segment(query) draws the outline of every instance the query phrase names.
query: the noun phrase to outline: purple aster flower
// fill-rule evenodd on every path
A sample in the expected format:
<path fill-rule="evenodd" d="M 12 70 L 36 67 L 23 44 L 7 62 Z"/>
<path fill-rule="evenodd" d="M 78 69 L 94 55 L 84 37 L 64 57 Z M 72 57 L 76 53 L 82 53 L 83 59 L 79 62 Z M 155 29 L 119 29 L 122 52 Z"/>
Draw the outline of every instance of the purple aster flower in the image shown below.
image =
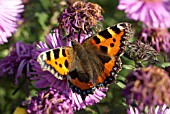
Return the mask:
<path fill-rule="evenodd" d="M 165 53 L 169 54 L 170 52 L 170 34 L 167 29 L 152 29 L 146 28 L 142 30 L 141 36 L 141 40 L 145 43 L 150 43 L 152 47 L 156 48 L 154 49 L 156 50 L 160 53 L 162 51 Z"/>
<path fill-rule="evenodd" d="M 12 76 L 14 75 L 15 77 L 15 84 L 19 83 L 18 82 L 18 78 L 22 76 L 23 73 L 25 73 L 29 78 L 31 70 L 30 69 L 31 65 L 30 67 L 30 62 L 32 58 L 32 53 L 31 51 L 37 46 L 31 44 L 27 44 L 20 42 L 18 42 L 14 44 L 11 48 L 13 50 L 11 50 L 9 55 L 7 57 L 0 61 L 0 76 L 5 75 L 6 73 Z"/>
<path fill-rule="evenodd" d="M 128 105 L 136 105 L 139 110 L 142 111 L 146 108 L 144 107 L 150 108 L 148 109 L 153 108 L 157 106 L 163 106 L 163 104 L 170 104 L 170 79 L 168 73 L 164 70 L 154 66 L 150 66 L 150 67 L 140 69 L 142 70 L 137 70 L 133 72 L 129 75 L 127 77 L 127 83 L 125 89 L 123 90 L 123 94 L 126 99 Z"/>
<path fill-rule="evenodd" d="M 2 44 L 9 41 L 6 39 L 11 36 L 12 36 L 12 32 L 13 33 L 17 30 L 16 27 L 18 26 L 17 23 L 17 22 L 20 18 L 20 13 L 24 11 L 24 5 L 22 5 L 22 0 L 0 0 L 0 44 Z"/>
<path fill-rule="evenodd" d="M 129 106 L 129 109 L 127 109 L 127 114 L 140 114 L 140 111 L 136 108 L 131 107 L 133 106 Z"/>
<path fill-rule="evenodd" d="M 57 28 L 54 32 L 50 34 L 45 37 L 46 39 L 47 44 L 45 43 L 40 42 L 37 46 L 38 46 L 38 49 L 33 51 L 35 60 L 32 60 L 31 64 L 34 71 L 35 72 L 31 73 L 36 75 L 35 77 L 31 77 L 33 78 L 31 79 L 36 81 L 34 83 L 37 88 L 45 88 L 50 86 L 51 87 L 58 90 L 59 86 L 60 88 L 61 86 L 62 90 L 68 90 L 67 94 L 73 103 L 72 106 L 74 110 L 78 110 L 86 107 L 86 105 L 93 105 L 93 104 L 98 102 L 107 95 L 105 93 L 107 90 L 107 88 L 100 88 L 95 90 L 94 93 L 95 94 L 91 94 L 86 97 L 84 101 L 79 94 L 75 93 L 71 90 L 68 85 L 67 80 L 60 80 L 58 79 L 53 75 L 49 72 L 47 71 L 42 71 L 42 70 L 39 64 L 36 60 L 38 56 L 40 53 L 41 52 L 45 51 L 49 49 L 57 48 L 57 47 L 65 45 L 69 45 L 70 44 L 68 40 L 67 42 L 68 39 L 63 39 L 63 36 L 59 29 Z M 80 41 L 81 41 L 87 37 L 84 34 L 80 36 Z M 72 37 L 78 34 L 74 34 L 73 36 L 69 36 Z"/>
<path fill-rule="evenodd" d="M 147 110 L 148 111 L 144 113 L 151 114 L 170 114 L 170 108 L 168 107 L 164 104 L 163 106 L 156 106 L 156 108 L 152 108 Z M 128 111 L 127 109 L 127 114 L 141 114 L 140 110 L 136 109 L 138 108 L 134 108 L 131 106 L 130 105 Z"/>
<path fill-rule="evenodd" d="M 50 113 L 55 114 L 73 114 L 74 103 L 72 99 L 72 95 L 69 94 L 71 94 L 70 89 L 64 87 L 64 85 L 61 86 L 56 89 L 52 88 L 51 88 L 47 90 L 39 92 L 37 97 L 32 97 L 32 98 L 29 105 L 28 104 L 27 112 L 33 114 L 52 114 Z"/>
<path fill-rule="evenodd" d="M 168 0 L 119 0 L 118 10 L 125 10 L 126 14 L 127 12 L 127 17 L 134 20 L 138 20 L 141 21 L 148 26 L 154 28 L 166 28 L 170 27 L 170 20 L 169 22 L 170 14 L 170 7 L 169 9 L 170 1 Z"/>
<path fill-rule="evenodd" d="M 92 30 L 90 28 L 94 27 L 97 23 L 99 21 L 103 19 L 103 16 L 101 15 L 102 9 L 99 5 L 89 2 L 87 3 L 81 1 L 77 1 L 71 6 L 63 11 L 63 12 L 60 16 L 58 20 L 59 22 L 60 27 L 65 29 L 68 34 L 74 34 L 72 33 L 82 31 L 84 33 L 86 33 Z"/>

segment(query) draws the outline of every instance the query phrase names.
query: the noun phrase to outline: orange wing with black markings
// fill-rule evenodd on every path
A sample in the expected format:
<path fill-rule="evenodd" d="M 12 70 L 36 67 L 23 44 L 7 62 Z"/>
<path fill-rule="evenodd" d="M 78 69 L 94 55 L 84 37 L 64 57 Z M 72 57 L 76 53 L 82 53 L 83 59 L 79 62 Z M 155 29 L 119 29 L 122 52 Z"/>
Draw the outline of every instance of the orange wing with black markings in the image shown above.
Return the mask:
<path fill-rule="evenodd" d="M 120 55 L 122 55 L 125 49 L 126 43 L 127 43 L 127 39 L 129 39 L 131 35 L 131 25 L 128 23 L 120 23 L 116 25 L 108 28 L 105 30 L 100 32 L 95 36 L 88 41 L 91 45 L 95 46 L 99 50 L 111 58 L 112 59 L 108 62 L 104 63 L 104 70 L 102 74 L 102 75 L 97 77 L 97 82 L 99 87 L 102 86 L 106 86 L 112 82 L 121 68 L 121 64 Z"/>
<path fill-rule="evenodd" d="M 123 52 L 125 48 L 126 42 L 127 44 L 127 38 L 128 40 L 131 34 L 131 25 L 128 23 L 120 23 L 114 26 L 110 27 L 109 27 L 106 29 L 100 32 L 95 36 L 89 39 L 87 39 L 90 44 L 91 45 L 95 46 L 100 50 L 106 54 L 111 57 L 116 56 L 120 56 Z M 87 42 L 86 39 L 85 42 Z"/>
<path fill-rule="evenodd" d="M 65 79 L 69 71 L 69 67 L 71 59 L 72 48 L 70 47 L 60 47 L 62 48 L 51 49 L 47 51 L 43 52 L 38 56 L 37 60 L 40 64 L 41 68 L 45 71 L 49 71 L 50 72 L 57 78 L 61 80 Z"/>
<path fill-rule="evenodd" d="M 127 43 L 127 39 L 129 39 L 131 35 L 131 25 L 128 23 L 120 23 L 116 25 L 108 28 L 105 30 L 100 32 L 95 36 L 93 38 L 89 39 L 90 44 L 97 47 L 97 49 L 101 50 L 104 53 L 110 57 L 111 59 L 110 61 L 105 63 L 104 66 L 104 70 L 102 75 L 97 77 L 97 80 L 98 86 L 106 86 L 112 82 L 121 68 L 121 64 L 120 55 L 122 55 L 125 49 L 126 43 Z"/>
<path fill-rule="evenodd" d="M 74 92 L 81 94 L 81 96 L 85 96 L 89 94 L 89 93 L 93 93 L 94 89 L 97 87 L 106 86 L 112 82 L 115 78 L 117 74 L 121 68 L 121 63 L 120 56 L 124 51 L 127 41 L 127 39 L 129 39 L 131 32 L 130 24 L 128 23 L 120 23 L 112 27 L 107 28 L 107 29 L 100 32 L 97 35 L 93 37 L 91 37 L 85 40 L 82 44 L 86 49 L 87 50 L 92 50 L 90 51 L 95 53 L 90 55 L 90 56 L 94 56 L 96 53 L 100 52 L 99 56 L 100 55 L 104 55 L 109 58 L 111 58 L 109 60 L 105 60 L 105 58 L 103 58 L 99 57 L 104 66 L 104 68 L 102 74 L 98 76 L 97 77 L 96 79 L 97 85 L 94 85 L 93 82 L 91 82 L 85 83 L 80 81 L 76 76 L 76 72 L 71 75 L 74 75 L 75 77 L 70 79 L 69 82 L 70 86 Z M 96 47 L 94 48 L 91 47 Z"/>

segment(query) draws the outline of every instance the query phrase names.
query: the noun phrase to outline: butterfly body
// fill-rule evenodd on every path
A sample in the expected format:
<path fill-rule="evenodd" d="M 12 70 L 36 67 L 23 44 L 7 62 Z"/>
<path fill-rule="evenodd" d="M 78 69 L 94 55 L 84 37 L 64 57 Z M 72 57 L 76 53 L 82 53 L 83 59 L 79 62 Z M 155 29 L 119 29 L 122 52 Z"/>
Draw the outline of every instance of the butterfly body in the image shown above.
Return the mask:
<path fill-rule="evenodd" d="M 93 46 L 83 43 L 82 44 L 82 45 L 77 42 L 78 41 L 73 40 L 72 43 L 73 51 L 72 56 L 73 54 L 72 62 L 70 64 L 70 69 L 69 73 L 68 73 L 70 77 L 78 78 L 79 81 L 87 83 L 89 82 L 96 86 L 96 82 L 97 76 L 101 75 L 104 69 L 104 65 L 103 61 L 98 57 L 99 53 L 101 57 L 103 53 L 97 50 L 97 47 Z M 110 61 L 110 57 L 108 57 L 109 59 Z M 74 72 L 74 77 L 73 75 Z"/>
<path fill-rule="evenodd" d="M 84 98 L 89 94 L 93 94 L 95 88 L 106 86 L 113 82 L 113 81 L 117 75 L 117 74 L 121 68 L 121 62 L 120 57 L 124 51 L 126 46 L 127 40 L 130 36 L 131 32 L 131 28 L 129 23 L 119 23 L 100 32 L 96 35 L 88 38 L 84 40 L 81 44 L 74 40 L 71 41 L 72 47 L 67 46 L 49 50 L 40 54 L 37 60 L 40 64 L 42 69 L 50 72 L 57 78 L 62 80 L 66 78 L 67 78 L 69 85 L 73 92 L 75 92 L 79 94 Z"/>

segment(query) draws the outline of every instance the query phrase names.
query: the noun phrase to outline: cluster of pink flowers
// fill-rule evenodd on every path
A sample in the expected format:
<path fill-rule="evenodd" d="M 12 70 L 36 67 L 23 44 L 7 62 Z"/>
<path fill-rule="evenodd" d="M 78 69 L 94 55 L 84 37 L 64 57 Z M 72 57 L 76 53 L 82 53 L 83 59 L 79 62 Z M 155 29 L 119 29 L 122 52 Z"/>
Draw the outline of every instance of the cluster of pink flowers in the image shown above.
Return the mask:
<path fill-rule="evenodd" d="M 168 54 L 170 53 L 170 33 L 168 32 L 168 28 L 170 28 L 170 20 L 169 22 L 170 16 L 170 9 L 169 4 L 170 6 L 170 1 L 168 0 L 129 0 L 131 1 L 123 0 L 119 0 L 118 10 L 124 10 L 128 18 L 133 20 L 142 22 L 143 29 L 141 34 L 141 38 L 144 43 L 150 43 L 158 52 L 162 51 Z M 153 39 L 150 39 L 151 38 Z"/>
<path fill-rule="evenodd" d="M 141 31 L 138 37 L 138 42 L 143 42 L 143 44 L 138 46 L 134 46 L 130 45 L 130 56 L 133 60 L 133 58 L 137 58 L 138 60 L 143 58 L 147 58 L 148 55 L 154 55 L 148 50 L 149 48 L 141 53 L 136 53 L 144 49 L 142 45 L 149 45 L 156 50 L 158 54 L 164 53 L 170 60 L 170 34 L 168 30 L 170 27 L 170 20 L 169 22 L 170 16 L 170 1 L 168 0 L 119 0 L 119 4 L 117 8 L 120 10 L 124 10 L 128 19 L 134 20 L 137 24 L 139 21 L 142 25 Z M 128 81 L 125 88 L 123 92 L 124 97 L 126 97 L 126 101 L 129 106 L 129 108 L 127 111 L 128 114 L 139 114 L 143 113 L 154 114 L 169 114 L 170 110 L 168 106 L 169 104 L 170 97 L 169 90 L 169 85 L 170 81 L 168 73 L 164 70 L 156 67 L 154 66 L 148 66 L 150 67 L 140 69 L 132 72 L 131 74 L 126 77 Z M 149 62 L 152 58 L 146 61 Z M 136 105 L 134 108 L 134 104 Z M 160 84 L 155 84 L 158 83 Z M 164 92 L 166 93 L 161 93 Z"/>

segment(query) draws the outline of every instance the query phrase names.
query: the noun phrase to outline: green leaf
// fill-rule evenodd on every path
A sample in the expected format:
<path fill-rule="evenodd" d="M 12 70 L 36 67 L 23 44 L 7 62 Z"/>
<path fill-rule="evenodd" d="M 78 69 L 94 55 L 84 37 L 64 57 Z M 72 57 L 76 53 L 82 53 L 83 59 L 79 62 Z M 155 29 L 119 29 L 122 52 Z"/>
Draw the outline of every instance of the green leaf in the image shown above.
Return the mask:
<path fill-rule="evenodd" d="M 120 75 L 118 75 L 116 79 L 117 80 L 125 81 L 126 78 L 124 76 Z"/>
<path fill-rule="evenodd" d="M 43 12 L 41 13 L 36 13 L 35 16 L 38 17 L 38 21 L 42 28 L 45 30 L 46 26 L 47 26 L 46 23 L 48 19 L 49 16 L 47 16 L 49 15 Z"/>
<path fill-rule="evenodd" d="M 119 82 L 115 83 L 121 88 L 123 88 L 121 89 L 125 88 L 125 85 L 123 83 Z"/>
<path fill-rule="evenodd" d="M 123 68 L 131 70 L 135 69 L 136 68 L 132 65 L 123 65 Z"/>
<path fill-rule="evenodd" d="M 44 1 L 46 0 L 40 0 L 41 4 L 42 5 L 44 9 L 48 10 L 48 9 L 50 6 L 51 5 L 49 0 Z"/>
<path fill-rule="evenodd" d="M 9 52 L 9 50 L 7 49 L 3 49 L 5 50 L 1 51 L 0 58 L 3 57 L 7 56 Z"/>
<path fill-rule="evenodd" d="M 170 66 L 170 62 L 165 62 L 160 65 L 164 68 Z"/>

